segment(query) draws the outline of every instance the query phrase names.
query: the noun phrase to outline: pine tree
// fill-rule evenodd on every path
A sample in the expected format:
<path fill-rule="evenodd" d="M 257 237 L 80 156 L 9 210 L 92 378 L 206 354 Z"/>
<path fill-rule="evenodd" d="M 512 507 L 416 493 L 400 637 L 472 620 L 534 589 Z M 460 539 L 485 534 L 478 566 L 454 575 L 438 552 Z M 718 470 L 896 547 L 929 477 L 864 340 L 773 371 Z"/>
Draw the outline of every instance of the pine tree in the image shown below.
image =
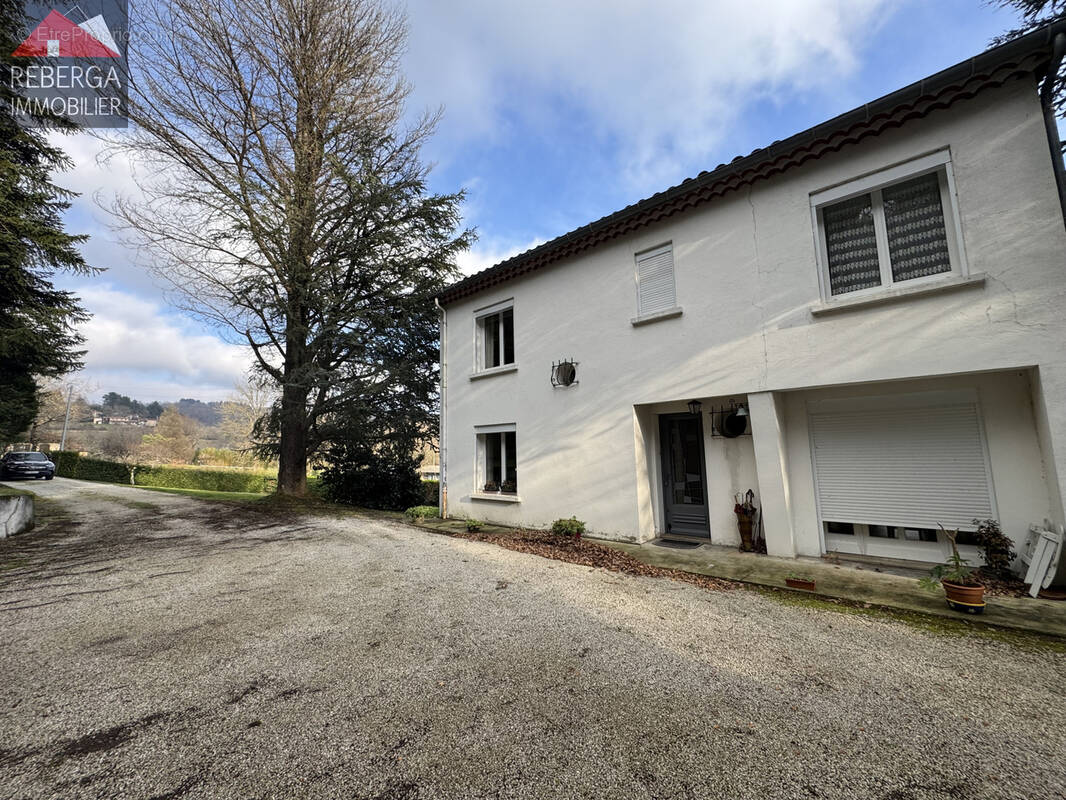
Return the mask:
<path fill-rule="evenodd" d="M 63 151 L 47 143 L 46 132 L 57 130 L 72 132 L 75 126 L 59 117 L 37 117 L 30 126 L 15 120 L 11 72 L 15 60 L 11 55 L 28 31 L 21 1 L 0 0 L 0 440 L 10 440 L 31 425 L 38 409 L 40 379 L 57 377 L 81 367 L 83 339 L 74 328 L 88 316 L 72 293 L 56 289 L 52 281 L 57 271 L 85 275 L 97 272 L 86 264 L 76 247 L 88 237 L 67 234 L 61 217 L 74 195 L 52 183 L 51 173 L 71 165 Z"/>
<path fill-rule="evenodd" d="M 1014 9 L 1021 14 L 1021 25 L 995 38 L 991 44 L 998 45 L 1019 37 L 1039 28 L 1054 22 L 1066 19 L 1066 0 L 997 0 L 997 4 L 1002 7 Z M 1066 115 L 1066 59 L 1060 67 L 1054 98 L 1055 113 L 1060 117 Z"/>

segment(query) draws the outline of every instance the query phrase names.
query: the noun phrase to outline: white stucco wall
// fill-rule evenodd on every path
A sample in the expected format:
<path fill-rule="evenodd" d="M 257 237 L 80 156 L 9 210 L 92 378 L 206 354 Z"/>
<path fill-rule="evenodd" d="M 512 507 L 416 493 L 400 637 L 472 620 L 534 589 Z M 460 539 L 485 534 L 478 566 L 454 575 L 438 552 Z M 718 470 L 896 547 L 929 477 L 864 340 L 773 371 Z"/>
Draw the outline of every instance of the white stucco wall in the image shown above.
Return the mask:
<path fill-rule="evenodd" d="M 0 494 L 0 538 L 11 536 L 30 530 L 34 527 L 34 496 L 30 494 Z"/>
<path fill-rule="evenodd" d="M 653 537 L 662 515 L 655 495 L 657 451 L 653 405 L 764 393 L 773 408 L 778 392 L 990 371 L 1036 368 L 1030 422 L 1024 454 L 994 464 L 1001 512 L 1032 501 L 1062 520 L 1061 476 L 1066 476 L 1066 314 L 1066 230 L 1058 203 L 1039 104 L 1031 82 L 1018 81 L 863 142 L 559 264 L 447 307 L 446 479 L 450 514 L 535 526 L 576 513 L 599 536 L 644 540 Z M 986 275 L 984 284 L 816 318 L 809 311 L 820 299 L 810 194 L 945 147 L 949 147 L 969 273 Z M 520 504 L 470 500 L 475 480 L 475 425 L 516 423 Z M 673 242 L 678 303 L 685 310 L 681 317 L 637 327 L 634 253 L 667 242 Z M 475 310 L 514 297 L 516 372 L 472 381 Z M 761 501 L 787 517 L 798 552 L 810 552 L 810 487 L 801 480 L 796 433 L 790 431 L 794 401 L 782 404 L 785 479 L 793 488 Z M 1024 493 L 1009 501 L 999 477 L 1013 461 L 1033 464 L 1035 440 L 1041 502 Z M 578 361 L 578 386 L 553 389 L 549 380 L 552 361 L 571 357 Z M 708 442 L 709 484 L 723 485 L 723 460 Z M 726 526 L 726 517 L 712 505 L 712 528 Z M 738 467 L 750 479 L 750 459 Z"/>

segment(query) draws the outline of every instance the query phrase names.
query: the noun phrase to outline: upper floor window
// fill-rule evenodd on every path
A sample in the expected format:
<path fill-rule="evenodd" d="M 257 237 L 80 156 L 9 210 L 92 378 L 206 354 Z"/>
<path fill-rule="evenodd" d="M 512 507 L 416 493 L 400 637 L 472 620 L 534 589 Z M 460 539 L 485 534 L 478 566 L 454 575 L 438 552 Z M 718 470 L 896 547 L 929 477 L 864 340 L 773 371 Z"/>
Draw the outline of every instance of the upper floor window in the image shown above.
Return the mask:
<path fill-rule="evenodd" d="M 636 255 L 638 305 L 638 318 L 670 310 L 676 306 L 673 253 L 671 243 Z"/>
<path fill-rule="evenodd" d="M 489 370 L 515 364 L 514 339 L 514 312 L 512 300 L 478 311 L 476 318 L 476 359 L 475 370 L 480 371 Z"/>
<path fill-rule="evenodd" d="M 824 294 L 828 297 L 888 287 L 898 284 L 964 271 L 957 217 L 953 201 L 953 184 L 949 154 L 943 151 L 813 195 L 811 199 L 817 222 Z"/>

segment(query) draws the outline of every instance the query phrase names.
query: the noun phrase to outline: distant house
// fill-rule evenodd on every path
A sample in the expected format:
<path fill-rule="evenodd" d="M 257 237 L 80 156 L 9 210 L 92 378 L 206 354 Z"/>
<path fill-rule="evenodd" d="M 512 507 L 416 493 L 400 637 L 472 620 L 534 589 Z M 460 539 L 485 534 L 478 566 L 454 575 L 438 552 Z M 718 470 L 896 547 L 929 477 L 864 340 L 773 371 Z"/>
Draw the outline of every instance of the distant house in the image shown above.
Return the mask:
<path fill-rule="evenodd" d="M 157 420 L 150 420 L 136 414 L 130 415 L 107 415 L 100 412 L 93 412 L 93 424 L 102 425 L 106 424 L 115 425 L 123 425 L 144 426 L 153 427 L 157 424 Z"/>
<path fill-rule="evenodd" d="M 446 514 L 535 527 L 576 514 L 596 536 L 643 542 L 659 537 L 723 544 L 737 544 L 736 498 L 751 488 L 761 509 L 768 553 L 787 557 L 838 552 L 881 558 L 941 561 L 950 547 L 938 526 L 973 531 L 973 518 L 995 517 L 1016 542 L 1046 516 L 1063 523 L 1066 486 L 1066 237 L 1063 172 L 1052 111 L 1037 89 L 1055 77 L 1051 42 L 1066 26 L 1059 22 L 975 57 L 877 100 L 696 177 L 454 284 L 442 292 L 441 492 Z"/>

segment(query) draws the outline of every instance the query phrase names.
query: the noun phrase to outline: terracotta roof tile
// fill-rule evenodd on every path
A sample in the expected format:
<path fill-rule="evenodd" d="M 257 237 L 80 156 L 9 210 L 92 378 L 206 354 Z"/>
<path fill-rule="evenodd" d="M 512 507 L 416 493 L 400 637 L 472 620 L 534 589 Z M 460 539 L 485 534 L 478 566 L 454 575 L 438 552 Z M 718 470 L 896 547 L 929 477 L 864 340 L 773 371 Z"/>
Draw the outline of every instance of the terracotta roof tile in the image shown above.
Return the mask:
<path fill-rule="evenodd" d="M 443 290 L 438 298 L 444 306 L 596 247 L 600 244 L 708 202 L 727 193 L 773 177 L 795 167 L 914 120 L 1019 78 L 1037 76 L 1047 67 L 1053 35 L 1066 30 L 1066 22 L 1057 22 L 983 53 L 767 147 L 758 149 L 656 194 L 459 281 Z"/>

